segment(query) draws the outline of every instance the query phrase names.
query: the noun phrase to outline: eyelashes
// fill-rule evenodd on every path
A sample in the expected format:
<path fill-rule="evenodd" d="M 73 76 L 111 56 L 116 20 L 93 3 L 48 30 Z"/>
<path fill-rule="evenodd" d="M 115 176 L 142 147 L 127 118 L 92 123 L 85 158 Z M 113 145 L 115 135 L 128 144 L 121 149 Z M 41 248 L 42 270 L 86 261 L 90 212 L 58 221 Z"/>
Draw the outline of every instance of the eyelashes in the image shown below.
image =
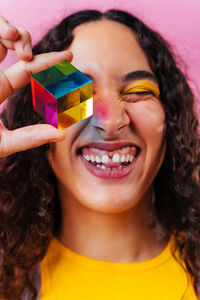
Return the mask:
<path fill-rule="evenodd" d="M 136 102 L 149 99 L 148 95 L 149 96 L 152 96 L 157 98 L 156 94 L 151 90 L 146 90 L 144 91 L 137 91 L 123 92 L 121 93 L 122 99 L 123 100 L 127 102 Z"/>
<path fill-rule="evenodd" d="M 123 92 L 122 95 L 151 95 L 156 96 L 154 92 L 152 91 L 138 91 L 136 92 Z"/>

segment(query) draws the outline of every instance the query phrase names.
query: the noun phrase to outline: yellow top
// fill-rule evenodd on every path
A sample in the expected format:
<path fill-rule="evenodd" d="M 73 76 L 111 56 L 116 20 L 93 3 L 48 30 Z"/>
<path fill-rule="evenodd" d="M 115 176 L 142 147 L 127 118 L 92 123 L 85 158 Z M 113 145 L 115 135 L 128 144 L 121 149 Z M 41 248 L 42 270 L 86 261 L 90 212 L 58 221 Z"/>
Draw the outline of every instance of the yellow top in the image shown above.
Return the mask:
<path fill-rule="evenodd" d="M 55 238 L 53 238 L 47 253 L 40 266 L 41 270 L 41 300 L 107 300 L 105 299 L 114 300 L 182 300 L 197 300 L 190 282 L 187 286 L 187 278 L 186 274 L 171 254 L 170 249 L 170 242 L 160 255 L 148 261 L 132 263 L 120 263 L 100 261 L 81 255 L 67 248 Z"/>

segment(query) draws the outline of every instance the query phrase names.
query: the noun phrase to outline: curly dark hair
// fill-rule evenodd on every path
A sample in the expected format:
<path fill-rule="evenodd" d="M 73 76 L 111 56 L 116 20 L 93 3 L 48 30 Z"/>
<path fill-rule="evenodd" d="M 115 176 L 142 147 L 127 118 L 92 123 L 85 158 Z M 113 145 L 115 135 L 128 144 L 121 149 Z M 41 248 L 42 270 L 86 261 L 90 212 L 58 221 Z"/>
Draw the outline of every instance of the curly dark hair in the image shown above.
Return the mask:
<path fill-rule="evenodd" d="M 115 21 L 125 25 L 135 32 L 139 43 L 146 54 L 153 72 L 158 79 L 160 91 L 160 98 L 165 109 L 167 128 L 166 132 L 167 148 L 163 163 L 154 181 L 156 201 L 154 205 L 156 217 L 158 221 L 169 235 L 173 233 L 175 238 L 175 245 L 187 271 L 190 275 L 197 295 L 199 295 L 198 287 L 200 283 L 200 187 L 200 141 L 198 131 L 198 121 L 194 111 L 194 97 L 183 74 L 177 66 L 170 46 L 160 35 L 149 28 L 141 21 L 127 12 L 116 10 L 109 10 L 104 13 L 94 10 L 86 10 L 70 15 L 59 24 L 49 31 L 45 36 L 33 49 L 34 55 L 41 53 L 62 50 L 71 44 L 73 37 L 73 29 L 83 23 L 106 19 Z M 37 291 L 32 280 L 32 273 L 45 255 L 52 235 L 60 225 L 60 208 L 55 176 L 48 162 L 47 155 L 49 144 L 39 147 L 14 154 L 0 160 L 0 249 L 1 253 L 0 284 L 0 296 L 10 300 L 23 298 L 24 289 L 29 290 L 32 300 L 36 299 Z M 6 127 L 11 130 L 33 124 L 43 123 L 40 117 L 33 111 L 30 83 L 23 88 L 14 93 L 9 99 L 8 104 L 1 117 Z"/>

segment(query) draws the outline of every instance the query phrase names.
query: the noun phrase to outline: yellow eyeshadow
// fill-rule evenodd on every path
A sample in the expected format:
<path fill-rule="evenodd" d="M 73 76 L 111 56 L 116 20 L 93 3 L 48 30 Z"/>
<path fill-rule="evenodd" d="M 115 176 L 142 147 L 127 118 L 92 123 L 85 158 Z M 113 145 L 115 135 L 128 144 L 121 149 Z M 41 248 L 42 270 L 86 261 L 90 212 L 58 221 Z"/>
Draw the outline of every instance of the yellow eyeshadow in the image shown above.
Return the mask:
<path fill-rule="evenodd" d="M 149 92 L 147 91 L 153 92 L 158 98 L 160 94 L 160 93 L 158 85 L 153 82 L 149 80 L 137 80 L 126 88 L 123 92 L 123 94 L 127 93 L 142 92 Z"/>

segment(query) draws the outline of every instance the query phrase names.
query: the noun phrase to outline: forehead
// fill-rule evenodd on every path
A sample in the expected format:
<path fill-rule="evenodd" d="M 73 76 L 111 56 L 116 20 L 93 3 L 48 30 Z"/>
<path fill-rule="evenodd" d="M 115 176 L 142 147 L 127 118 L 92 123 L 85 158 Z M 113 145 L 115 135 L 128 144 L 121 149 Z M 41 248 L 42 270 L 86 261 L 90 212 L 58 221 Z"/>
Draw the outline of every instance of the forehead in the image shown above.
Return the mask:
<path fill-rule="evenodd" d="M 136 70 L 142 70 L 151 71 L 146 54 L 144 53 L 137 40 L 136 34 L 129 28 L 123 24 L 114 21 L 106 20 L 102 20 L 98 21 L 94 21 L 82 24 L 75 28 L 73 32 L 74 38 L 68 49 L 72 51 L 74 56 L 72 63 L 82 71 L 86 68 L 102 69 L 102 71 L 107 71 L 111 70 L 115 72 L 119 71 L 123 73 Z"/>

